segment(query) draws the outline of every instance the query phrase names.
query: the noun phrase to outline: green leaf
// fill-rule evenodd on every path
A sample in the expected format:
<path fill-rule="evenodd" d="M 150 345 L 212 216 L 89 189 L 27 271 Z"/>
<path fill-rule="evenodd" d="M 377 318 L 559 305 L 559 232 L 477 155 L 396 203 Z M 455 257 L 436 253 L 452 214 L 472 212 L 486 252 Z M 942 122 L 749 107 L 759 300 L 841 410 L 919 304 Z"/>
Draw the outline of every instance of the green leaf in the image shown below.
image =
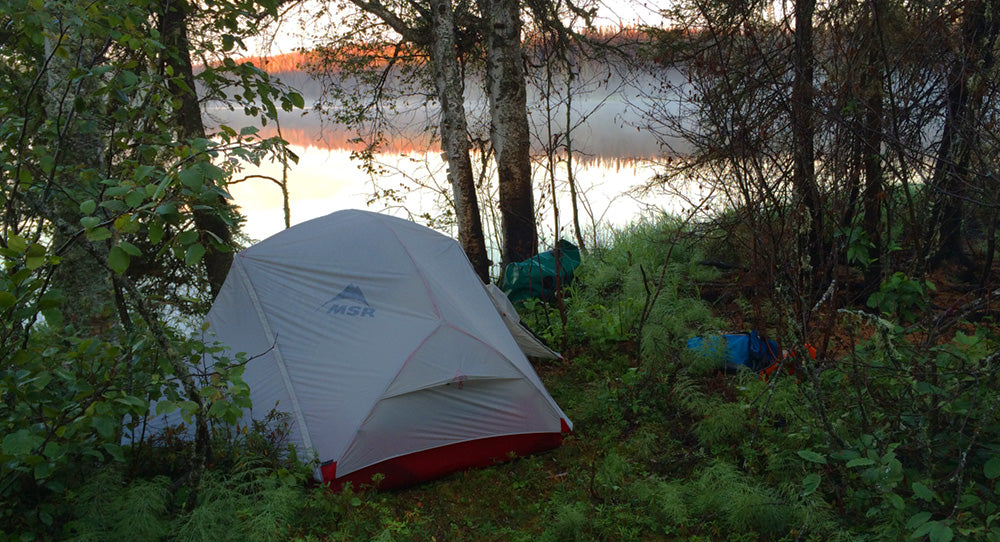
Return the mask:
<path fill-rule="evenodd" d="M 811 473 L 803 479 L 803 487 L 802 496 L 807 496 L 815 492 L 819 486 L 821 481 L 821 476 L 815 473 Z"/>
<path fill-rule="evenodd" d="M 181 183 L 192 190 L 199 190 L 203 186 L 204 178 L 204 174 L 201 165 L 203 163 L 198 162 L 189 167 L 178 172 L 178 178 Z"/>
<path fill-rule="evenodd" d="M 107 196 L 117 198 L 125 195 L 131 189 L 127 186 L 118 185 L 114 185 L 106 189 L 104 193 Z M 114 182 L 110 180 L 106 182 Z"/>
<path fill-rule="evenodd" d="M 64 456 L 66 452 L 66 446 L 54 441 L 49 441 L 44 448 L 43 455 L 51 460 L 57 460 Z"/>
<path fill-rule="evenodd" d="M 953 538 L 953 532 L 950 527 L 942 522 L 937 522 L 928 534 L 930 542 L 950 542 Z"/>
<path fill-rule="evenodd" d="M 63 316 L 61 311 L 52 307 L 51 309 L 43 309 L 41 312 L 45 319 L 46 323 L 54 329 L 58 329 L 62 327 L 63 323 Z"/>
<path fill-rule="evenodd" d="M 46 252 L 45 246 L 38 243 L 34 243 L 29 246 L 25 252 L 27 256 L 32 256 L 36 257 L 40 256 L 44 256 Z"/>
<path fill-rule="evenodd" d="M 99 217 L 93 216 L 87 216 L 82 218 L 81 218 L 80 222 L 83 227 L 89 230 L 95 228 L 101 221 Z"/>
<path fill-rule="evenodd" d="M 995 455 L 985 463 L 984 468 L 984 474 L 988 479 L 993 480 L 1000 477 L 1000 455 Z"/>
<path fill-rule="evenodd" d="M 135 170 L 133 175 L 133 179 L 137 182 L 141 182 L 147 178 L 154 170 L 155 172 L 155 167 L 148 165 L 139 165 Z"/>
<path fill-rule="evenodd" d="M 205 138 L 193 138 L 190 142 L 192 148 L 199 152 L 204 152 L 213 146 L 213 142 L 209 139 Z M 200 166 L 198 167 L 205 165 L 205 162 L 202 162 L 196 165 Z"/>
<path fill-rule="evenodd" d="M 88 240 L 93 242 L 102 241 L 107 239 L 111 237 L 111 233 L 109 229 L 105 227 L 101 227 L 87 231 L 86 236 Z"/>
<path fill-rule="evenodd" d="M 188 246 L 185 256 L 185 261 L 187 265 L 193 265 L 198 263 L 202 258 L 206 252 L 205 247 L 199 243 L 195 243 Z"/>
<path fill-rule="evenodd" d="M 53 470 L 52 464 L 46 461 L 44 461 L 39 463 L 34 466 L 34 476 L 35 480 L 43 480 L 47 479 Z"/>
<path fill-rule="evenodd" d="M 116 199 L 109 199 L 101 202 L 100 206 L 107 209 L 113 213 L 120 213 L 126 211 L 127 207 L 123 201 Z"/>
<path fill-rule="evenodd" d="M 225 170 L 209 162 L 204 162 L 202 166 L 202 170 L 205 177 L 217 181 L 225 181 L 227 174 Z"/>
<path fill-rule="evenodd" d="M 183 419 L 185 423 L 189 424 L 193 422 L 194 416 L 198 412 L 198 407 L 197 403 L 190 401 L 184 401 L 179 403 L 180 412 Z"/>
<path fill-rule="evenodd" d="M 176 403 L 172 401 L 166 400 L 161 401 L 157 402 L 155 412 L 157 416 L 163 415 L 172 412 L 176 409 Z"/>
<path fill-rule="evenodd" d="M 172 202 L 167 202 L 160 205 L 156 208 L 156 213 L 161 216 L 165 217 L 169 217 L 178 213 L 176 204 Z"/>
<path fill-rule="evenodd" d="M 0 444 L 0 451 L 8 455 L 19 456 L 31 453 L 46 440 L 42 436 L 33 434 L 28 429 L 22 429 L 6 436 Z"/>
<path fill-rule="evenodd" d="M 47 175 L 51 173 L 55 165 L 55 158 L 52 154 L 47 154 L 39 157 L 39 164 L 43 172 Z"/>
<path fill-rule="evenodd" d="M 921 512 L 911 517 L 907 524 L 907 528 L 915 529 L 910 536 L 912 538 L 920 537 L 928 533 L 936 522 L 928 522 L 931 516 L 931 512 Z"/>
<path fill-rule="evenodd" d="M 141 256 L 141 250 L 133 244 L 129 242 L 125 241 L 121 241 L 118 246 L 129 255 L 137 257 Z"/>
<path fill-rule="evenodd" d="M 122 448 L 120 445 L 113 443 L 105 443 L 103 446 L 106 452 L 116 461 L 121 462 L 125 462 L 125 456 Z"/>
<path fill-rule="evenodd" d="M 159 244 L 162 239 L 164 235 L 164 228 L 162 224 L 158 221 L 154 221 L 150 223 L 148 228 L 149 232 L 149 239 L 151 243 L 155 244 Z"/>
<path fill-rule="evenodd" d="M 164 175 L 158 184 L 156 189 L 149 199 L 155 200 L 159 200 L 164 193 L 171 180 L 170 175 Z M 159 209 L 156 211 L 159 212 Z"/>
<path fill-rule="evenodd" d="M 198 239 L 198 231 L 189 230 L 179 234 L 177 237 L 177 242 L 181 245 L 189 245 L 196 242 Z"/>
<path fill-rule="evenodd" d="M 95 202 L 93 199 L 82 202 L 80 206 L 80 211 L 82 214 L 89 215 L 95 212 L 97 205 L 96 201 Z"/>
<path fill-rule="evenodd" d="M 131 190 L 125 197 L 125 202 L 129 207 L 134 208 L 139 207 L 143 202 L 145 198 L 144 191 L 136 190 Z"/>
<path fill-rule="evenodd" d="M 113 435 L 117 425 L 115 419 L 103 416 L 100 416 L 92 418 L 91 424 L 97 431 L 100 436 L 104 438 L 109 438 Z"/>
<path fill-rule="evenodd" d="M 917 481 L 912 484 L 912 488 L 915 497 L 925 501 L 930 501 L 934 499 L 934 492 L 921 482 Z"/>
<path fill-rule="evenodd" d="M 226 412 L 228 408 L 228 404 L 224 401 L 214 401 L 209 409 L 208 415 L 214 418 L 222 418 Z"/>
<path fill-rule="evenodd" d="M 875 462 L 874 460 L 866 457 L 861 457 L 850 460 L 848 463 L 847 461 L 846 467 L 850 468 L 862 466 L 869 466 L 874 464 Z"/>
<path fill-rule="evenodd" d="M 294 105 L 295 107 L 300 108 L 304 108 L 305 102 L 303 96 L 300 94 L 295 92 L 291 92 L 288 97 Z"/>
<path fill-rule="evenodd" d="M 26 265 L 29 269 L 33 270 L 38 268 L 45 264 L 46 247 L 38 243 L 32 243 L 27 249 L 25 253 L 26 255 Z"/>
<path fill-rule="evenodd" d="M 26 249 L 28 245 L 27 240 L 20 236 L 16 235 L 10 235 L 7 241 L 7 245 L 9 249 L 14 251 L 18 253 L 23 253 Z"/>
<path fill-rule="evenodd" d="M 43 390 L 51 382 L 52 378 L 52 374 L 49 372 L 42 372 L 30 381 L 31 387 L 37 390 Z M 27 381 L 21 385 L 29 383 Z"/>
<path fill-rule="evenodd" d="M 38 301 L 38 308 L 42 310 L 56 308 L 62 305 L 65 301 L 65 298 L 60 291 L 46 291 Z"/>
<path fill-rule="evenodd" d="M 7 291 L 0 291 L 0 309 L 5 309 L 11 307 L 16 303 L 17 299 L 11 292 Z"/>
<path fill-rule="evenodd" d="M 813 451 L 809 450 L 799 450 L 797 453 L 799 456 L 807 461 L 814 463 L 823 464 L 827 463 L 826 457 L 823 455 Z"/>
<path fill-rule="evenodd" d="M 123 214 L 116 219 L 114 223 L 116 229 L 121 232 L 126 233 L 134 233 L 138 231 L 139 225 L 137 221 L 133 220 L 133 215 L 129 214 Z"/>
<path fill-rule="evenodd" d="M 108 259 L 109 265 L 116 273 L 121 274 L 125 272 L 129 266 L 130 260 L 128 253 L 119 246 L 115 246 L 110 250 Z"/>

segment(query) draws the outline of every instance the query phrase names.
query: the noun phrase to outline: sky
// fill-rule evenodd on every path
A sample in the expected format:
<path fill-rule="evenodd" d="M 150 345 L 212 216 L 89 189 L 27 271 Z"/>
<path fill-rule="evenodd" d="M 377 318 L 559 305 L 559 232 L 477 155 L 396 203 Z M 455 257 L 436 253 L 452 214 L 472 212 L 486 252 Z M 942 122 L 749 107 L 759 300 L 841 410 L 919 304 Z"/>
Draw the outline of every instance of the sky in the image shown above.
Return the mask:
<path fill-rule="evenodd" d="M 315 35 L 335 24 L 335 16 L 318 16 L 323 4 L 322 0 L 306 0 L 297 3 L 286 12 L 279 26 L 273 28 L 261 38 L 248 41 L 247 45 L 251 56 L 265 56 L 293 52 L 303 48 L 309 48 L 316 43 Z M 594 23 L 598 27 L 612 27 L 621 24 L 628 26 L 640 22 L 650 23 L 656 21 L 660 3 L 640 0 L 613 0 L 599 2 L 597 18 Z"/>

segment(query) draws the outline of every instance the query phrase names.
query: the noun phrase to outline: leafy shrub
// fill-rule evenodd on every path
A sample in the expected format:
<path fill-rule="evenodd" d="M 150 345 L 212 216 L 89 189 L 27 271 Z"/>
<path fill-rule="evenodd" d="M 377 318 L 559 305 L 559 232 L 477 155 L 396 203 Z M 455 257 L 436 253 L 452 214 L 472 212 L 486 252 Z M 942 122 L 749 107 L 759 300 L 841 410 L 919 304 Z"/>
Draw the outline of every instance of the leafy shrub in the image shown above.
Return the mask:
<path fill-rule="evenodd" d="M 918 314 L 926 310 L 928 305 L 927 293 L 935 289 L 934 284 L 927 280 L 918 280 L 910 279 L 905 273 L 897 272 L 881 284 L 878 291 L 872 294 L 867 301 L 867 307 L 876 308 L 886 315 L 895 316 L 906 322 L 914 322 Z"/>

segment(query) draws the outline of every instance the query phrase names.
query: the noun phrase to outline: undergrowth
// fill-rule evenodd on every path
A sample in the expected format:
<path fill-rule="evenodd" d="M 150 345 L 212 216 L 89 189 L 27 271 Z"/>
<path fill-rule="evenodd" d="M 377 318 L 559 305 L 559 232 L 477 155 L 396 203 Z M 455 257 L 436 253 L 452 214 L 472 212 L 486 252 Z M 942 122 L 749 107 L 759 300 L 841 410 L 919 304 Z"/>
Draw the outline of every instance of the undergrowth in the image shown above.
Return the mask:
<path fill-rule="evenodd" d="M 727 330 L 727 323 L 699 295 L 699 282 L 718 280 L 719 271 L 703 265 L 697 238 L 679 222 L 646 222 L 617 233 L 609 246 L 591 248 L 564 300 L 565 327 L 556 305 L 529 302 L 522 307 L 525 321 L 552 344 L 565 344 L 569 360 L 537 365 L 553 397 L 575 423 L 574 434 L 554 451 L 452 476 L 412 488 L 388 492 L 358 487 L 335 493 L 311 482 L 311 468 L 283 443 L 280 415 L 246 432 L 219 432 L 215 465 L 203 480 L 194 508 L 176 490 L 179 472 L 148 467 L 171 447 L 143 456 L 145 468 L 89 467 L 86 482 L 64 493 L 62 505 L 74 511 L 60 533 L 71 540 L 734 540 L 1000 540 L 1000 398 L 997 394 L 998 338 L 993 321 L 959 322 L 948 328 L 928 316 L 927 288 L 895 274 L 869 305 L 837 313 L 849 347 L 814 360 L 803 351 L 785 360 L 785 368 L 765 378 L 751 372 L 723 373 L 721 360 L 685 349 L 687 338 Z"/>

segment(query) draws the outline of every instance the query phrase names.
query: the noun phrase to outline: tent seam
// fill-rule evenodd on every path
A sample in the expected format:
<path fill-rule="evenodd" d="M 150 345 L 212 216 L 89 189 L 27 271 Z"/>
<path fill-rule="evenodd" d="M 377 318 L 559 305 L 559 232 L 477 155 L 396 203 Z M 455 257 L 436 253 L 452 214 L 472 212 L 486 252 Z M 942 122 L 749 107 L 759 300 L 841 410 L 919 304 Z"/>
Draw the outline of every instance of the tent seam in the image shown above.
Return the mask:
<path fill-rule="evenodd" d="M 552 412 L 556 417 L 561 418 L 566 416 L 547 392 L 540 377 L 535 372 L 535 378 L 533 379 L 528 375 L 515 363 L 511 359 L 498 349 L 471 333 L 445 320 L 442 325 L 449 327 L 462 334 L 481 344 L 493 352 L 504 360 L 518 372 L 522 377 L 533 385 L 538 392 L 543 392 L 543 396 L 549 396 L 547 403 L 550 409 L 555 408 Z M 518 345 L 518 350 L 520 353 L 520 348 Z"/>
<path fill-rule="evenodd" d="M 373 403 L 366 414 L 355 428 L 351 434 L 351 439 L 342 450 L 337 460 L 341 461 L 357 440 L 360 429 L 369 421 L 377 405 L 381 403 L 383 397 L 415 354 L 420 351 L 424 344 L 442 328 L 446 322 L 440 320 L 438 325 L 426 335 L 416 347 L 412 350 L 396 373 Z"/>
<path fill-rule="evenodd" d="M 293 410 L 302 435 L 303 443 L 308 450 L 314 451 L 311 440 L 297 396 L 291 383 L 287 368 L 274 334 L 268 322 L 253 284 L 240 261 L 236 260 L 234 264 L 245 287 L 248 292 L 253 305 L 265 334 L 265 338 L 269 343 L 274 345 L 273 351 L 276 364 L 292 403 Z"/>
<path fill-rule="evenodd" d="M 337 458 L 338 464 L 357 440 L 359 431 L 370 418 L 376 406 L 381 402 L 382 398 L 411 359 L 415 355 L 431 336 L 438 332 L 445 321 L 427 280 L 416 260 L 396 231 L 382 220 L 382 215 L 374 213 L 365 213 L 365 215 L 372 218 L 380 226 L 389 232 L 406 255 L 415 271 L 420 278 L 439 322 L 437 326 L 424 337 L 418 346 L 413 349 L 393 376 L 369 407 L 365 415 L 353 429 L 351 433 L 351 439 L 341 450 Z"/>
<path fill-rule="evenodd" d="M 503 359 L 509 364 L 539 391 L 545 395 L 549 395 L 544 390 L 544 385 L 536 374 L 537 383 L 530 378 L 514 363 L 505 355 L 497 349 L 474 335 L 456 326 L 443 317 L 434 294 L 422 269 L 394 228 L 382 221 L 382 215 L 374 215 L 377 222 L 393 236 L 410 261 L 413 268 L 419 277 L 440 321 L 439 326 L 429 333 L 409 355 L 372 404 L 361 421 L 354 429 L 351 440 L 344 448 L 337 460 L 339 464 L 357 440 L 359 431 L 369 419 L 378 405 L 384 400 L 386 393 L 412 358 L 417 353 L 430 337 L 437 333 L 443 327 L 449 327 L 471 338 L 475 341 L 485 346 Z M 552 414 L 559 419 L 565 419 L 565 415 L 550 396 L 546 403 Z M 504 319 L 497 310 L 497 318 Z M 542 390 L 538 389 L 538 383 L 542 383 Z M 466 263 L 471 267 L 466 258 Z"/>

